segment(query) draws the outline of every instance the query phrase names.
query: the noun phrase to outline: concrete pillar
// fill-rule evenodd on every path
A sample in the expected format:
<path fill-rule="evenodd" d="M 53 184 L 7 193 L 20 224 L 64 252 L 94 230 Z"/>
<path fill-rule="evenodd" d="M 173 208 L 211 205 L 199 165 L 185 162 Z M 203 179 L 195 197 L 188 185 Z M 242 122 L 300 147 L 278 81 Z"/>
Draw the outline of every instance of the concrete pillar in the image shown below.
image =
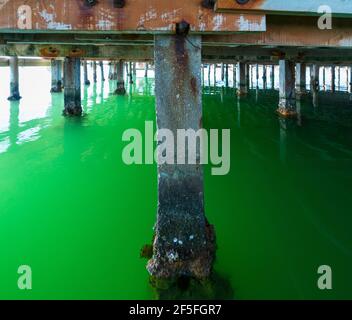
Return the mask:
<path fill-rule="evenodd" d="M 352 93 L 352 67 L 347 68 L 349 69 L 349 92 Z"/>
<path fill-rule="evenodd" d="M 306 64 L 304 63 L 297 63 L 296 66 L 296 84 L 297 96 L 298 98 L 307 93 L 306 86 Z"/>
<path fill-rule="evenodd" d="M 274 89 L 275 87 L 275 65 L 272 65 L 271 67 L 271 71 L 270 75 L 271 79 L 271 88 Z"/>
<path fill-rule="evenodd" d="M 51 93 L 58 93 L 62 92 L 62 61 L 60 60 L 52 59 L 51 62 L 51 74 L 52 82 L 51 89 Z"/>
<path fill-rule="evenodd" d="M 247 75 L 248 69 L 247 64 L 243 62 L 240 62 L 236 65 L 238 66 L 237 79 L 238 86 L 237 95 L 239 96 L 243 96 L 247 95 L 248 91 L 248 81 L 247 83 L 248 73 Z"/>
<path fill-rule="evenodd" d="M 83 63 L 84 79 L 84 84 L 86 85 L 90 85 L 90 82 L 88 76 L 88 67 L 87 62 L 85 59 Z"/>
<path fill-rule="evenodd" d="M 245 66 L 245 76 L 247 89 L 247 91 L 250 85 L 250 65 L 246 63 Z"/>
<path fill-rule="evenodd" d="M 229 71 L 228 73 L 229 69 L 229 65 L 227 64 L 225 64 L 225 83 L 227 88 L 229 84 Z"/>
<path fill-rule="evenodd" d="M 134 83 L 133 78 L 133 67 L 132 62 L 129 62 L 128 66 L 129 70 L 129 83 L 132 84 Z"/>
<path fill-rule="evenodd" d="M 132 68 L 133 72 L 131 73 L 133 73 L 133 77 L 136 77 L 137 75 L 136 63 L 134 61 L 132 64 Z"/>
<path fill-rule="evenodd" d="M 280 81 L 280 85 L 279 106 L 278 113 L 283 116 L 287 117 L 290 116 L 296 116 L 295 78 L 295 62 L 288 60 L 280 60 L 279 64 L 280 68 L 280 76 L 279 74 Z"/>
<path fill-rule="evenodd" d="M 109 64 L 109 68 L 108 79 L 111 80 L 113 79 L 113 64 L 110 60 Z"/>
<path fill-rule="evenodd" d="M 339 66 L 337 67 L 337 71 L 338 87 L 338 91 L 340 91 L 341 87 L 341 67 Z"/>
<path fill-rule="evenodd" d="M 266 89 L 267 87 L 267 70 L 266 65 L 263 65 L 263 78 L 262 76 L 263 84 L 263 88 Z"/>
<path fill-rule="evenodd" d="M 310 71 L 311 85 L 310 83 L 311 89 L 311 91 L 318 92 L 319 90 L 319 69 L 320 69 L 318 65 L 315 64 L 311 66 Z"/>
<path fill-rule="evenodd" d="M 9 61 L 10 71 L 10 95 L 8 99 L 10 101 L 17 101 L 21 99 L 22 97 L 20 96 L 19 87 L 19 74 L 18 57 L 16 56 L 12 56 L 14 57 L 10 57 Z"/>
<path fill-rule="evenodd" d="M 115 91 L 115 94 L 120 95 L 125 95 L 126 93 L 124 78 L 124 62 L 123 60 L 119 60 L 116 65 L 117 67 L 117 87 Z"/>
<path fill-rule="evenodd" d="M 97 81 L 97 65 L 96 61 L 93 61 L 93 66 L 92 64 L 93 72 L 93 80 L 95 84 Z"/>
<path fill-rule="evenodd" d="M 148 78 L 148 70 L 149 66 L 147 62 L 145 65 L 145 73 L 144 77 L 147 78 Z"/>
<path fill-rule="evenodd" d="M 214 64 L 214 86 L 216 86 L 217 80 L 217 64 Z"/>
<path fill-rule="evenodd" d="M 260 86 L 259 85 L 259 66 L 260 65 L 256 64 L 256 70 L 255 68 L 256 72 L 255 70 L 256 74 L 256 87 Z"/>
<path fill-rule="evenodd" d="M 80 62 L 80 58 L 65 58 L 64 65 L 64 88 L 65 86 L 64 95 L 64 105 L 65 103 L 64 115 L 77 116 L 82 115 L 81 98 L 81 83 Z"/>
<path fill-rule="evenodd" d="M 233 64 L 233 86 L 235 89 L 237 85 L 236 81 L 237 83 L 237 68 L 236 64 Z"/>
<path fill-rule="evenodd" d="M 208 278 L 212 269 L 215 249 L 214 244 L 214 232 L 207 222 L 205 215 L 203 197 L 204 192 L 202 167 L 199 163 L 201 151 L 198 146 L 197 150 L 188 150 L 192 152 L 197 151 L 196 164 L 158 164 L 158 197 L 157 220 L 155 227 L 155 234 L 152 259 L 148 263 L 147 268 L 150 274 L 160 278 L 167 279 L 187 276 L 199 279 Z M 155 88 L 158 131 L 167 127 L 177 138 L 177 129 L 192 129 L 196 131 L 200 129 L 202 124 L 201 56 L 201 36 L 188 34 L 187 39 L 182 35 L 155 35 Z M 159 152 L 158 156 L 160 161 L 161 154 Z"/>
<path fill-rule="evenodd" d="M 331 66 L 331 91 L 334 92 L 336 91 L 335 80 L 336 79 L 335 76 L 335 66 Z"/>
<path fill-rule="evenodd" d="M 208 64 L 208 85 L 210 88 L 211 83 L 210 85 L 211 71 L 211 64 Z"/>
<path fill-rule="evenodd" d="M 323 70 L 323 87 L 325 91 L 326 89 L 326 68 L 324 65 Z"/>
<path fill-rule="evenodd" d="M 101 81 L 103 82 L 105 81 L 104 68 L 104 62 L 102 61 L 100 61 L 99 64 L 101 72 Z"/>
<path fill-rule="evenodd" d="M 221 63 L 221 81 L 224 81 L 225 79 L 225 67 L 224 63 Z"/>

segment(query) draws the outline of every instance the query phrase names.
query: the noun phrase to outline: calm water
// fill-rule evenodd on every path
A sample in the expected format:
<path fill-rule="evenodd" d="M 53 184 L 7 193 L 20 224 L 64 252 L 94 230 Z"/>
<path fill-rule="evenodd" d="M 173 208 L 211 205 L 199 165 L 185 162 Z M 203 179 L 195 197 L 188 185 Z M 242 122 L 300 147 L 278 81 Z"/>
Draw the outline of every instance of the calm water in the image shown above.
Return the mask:
<path fill-rule="evenodd" d="M 50 94 L 50 74 L 47 68 L 21 68 L 21 93 L 24 98 L 18 103 L 8 103 L 8 70 L 0 68 L 0 93 L 0 298 L 78 298 L 141 299 L 152 298 L 145 266 L 146 261 L 139 258 L 139 251 L 143 244 L 150 242 L 156 213 L 157 193 L 156 166 L 125 166 L 120 156 L 125 145 L 121 140 L 123 130 L 130 128 L 143 129 L 145 120 L 155 120 L 153 79 L 138 78 L 136 84 L 128 88 L 128 95 L 124 97 L 113 96 L 114 84 L 106 82 L 83 90 L 83 105 L 86 115 L 80 119 L 62 118 L 63 94 Z M 277 106 L 278 95 L 277 91 L 251 91 L 249 98 L 238 101 L 232 89 L 205 87 L 204 92 L 204 124 L 206 128 L 231 128 L 231 173 L 225 177 L 210 176 L 210 167 L 206 167 L 205 196 L 207 217 L 216 226 L 218 246 L 216 270 L 231 281 L 237 299 L 298 298 L 352 298 L 352 200 L 352 106 L 346 102 L 329 102 L 323 97 L 315 109 L 308 98 L 301 105 L 301 121 L 280 121 L 274 112 Z M 33 272 L 33 290 L 25 293 L 17 289 L 17 268 L 21 265 L 31 265 Z M 333 291 L 320 291 L 317 287 L 317 268 L 325 263 L 333 269 Z"/>

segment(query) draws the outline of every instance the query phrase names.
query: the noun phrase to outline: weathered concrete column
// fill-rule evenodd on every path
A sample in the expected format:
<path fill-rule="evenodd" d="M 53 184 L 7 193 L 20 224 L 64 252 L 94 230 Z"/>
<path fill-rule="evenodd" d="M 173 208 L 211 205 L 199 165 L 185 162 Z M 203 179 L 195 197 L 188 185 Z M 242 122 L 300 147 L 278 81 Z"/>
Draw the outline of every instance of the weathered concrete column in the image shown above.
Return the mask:
<path fill-rule="evenodd" d="M 335 66 L 333 66 L 335 65 L 331 66 L 331 91 L 334 92 L 336 91 L 335 80 L 336 79 L 335 74 Z"/>
<path fill-rule="evenodd" d="M 259 85 L 259 66 L 260 65 L 256 64 L 256 70 L 255 68 L 256 72 L 256 87 L 260 86 Z"/>
<path fill-rule="evenodd" d="M 233 64 L 233 87 L 236 88 L 237 82 L 236 84 L 237 78 L 237 65 L 235 64 Z"/>
<path fill-rule="evenodd" d="M 250 85 L 250 64 L 246 63 L 245 66 L 246 70 L 245 72 L 246 78 L 245 76 L 246 81 L 247 91 Z"/>
<path fill-rule="evenodd" d="M 323 89 L 326 90 L 326 68 L 324 65 L 323 70 Z"/>
<path fill-rule="evenodd" d="M 147 62 L 145 65 L 145 73 L 144 77 L 147 78 L 148 78 L 148 71 L 149 65 Z"/>
<path fill-rule="evenodd" d="M 85 59 L 83 62 L 84 81 L 85 86 L 86 85 L 90 85 L 90 82 L 88 76 L 88 67 L 87 62 Z"/>
<path fill-rule="evenodd" d="M 229 65 L 227 64 L 225 64 L 225 84 L 227 88 L 229 84 L 229 71 L 228 73 L 229 69 Z"/>
<path fill-rule="evenodd" d="M 103 82 L 105 81 L 104 68 L 104 62 L 102 61 L 100 61 L 99 64 L 101 72 L 101 81 Z"/>
<path fill-rule="evenodd" d="M 279 64 L 280 68 L 280 89 L 279 106 L 278 113 L 283 116 L 288 117 L 292 116 L 296 116 L 295 78 L 295 62 L 288 60 L 280 60 Z"/>
<path fill-rule="evenodd" d="M 93 80 L 95 84 L 97 81 L 97 62 L 95 61 L 93 61 L 92 70 L 93 68 Z"/>
<path fill-rule="evenodd" d="M 214 73 L 214 86 L 216 86 L 217 80 L 217 64 L 214 64 L 214 71 L 213 69 Z"/>
<path fill-rule="evenodd" d="M 271 71 L 270 75 L 271 79 L 271 88 L 274 89 L 275 87 L 275 65 L 272 65 L 271 67 Z"/>
<path fill-rule="evenodd" d="M 339 66 L 337 67 L 337 71 L 338 87 L 338 91 L 342 90 L 341 89 L 341 67 Z"/>
<path fill-rule="evenodd" d="M 125 64 L 123 60 L 119 60 L 116 65 L 117 67 L 117 87 L 115 91 L 115 94 L 120 95 L 125 95 L 126 93 L 124 78 L 124 66 Z"/>
<path fill-rule="evenodd" d="M 153 257 L 148 263 L 147 270 L 153 275 L 160 278 L 173 278 L 181 276 L 188 276 L 200 279 L 208 277 L 211 273 L 214 257 L 214 232 L 207 222 L 204 211 L 203 192 L 203 171 L 200 162 L 200 150 L 190 150 L 186 146 L 186 153 L 197 151 L 197 164 L 163 164 L 158 166 L 158 204 L 157 221 L 155 227 L 155 235 Z M 169 128 L 176 138 L 178 129 L 192 129 L 196 131 L 200 129 L 202 121 L 201 59 L 201 36 L 187 36 L 187 40 L 183 35 L 156 35 L 155 40 L 155 68 L 156 74 L 155 87 L 158 130 Z M 159 159 L 163 155 L 159 154 Z"/>
<path fill-rule="evenodd" d="M 297 63 L 296 66 L 296 88 L 297 98 L 299 98 L 307 93 L 306 86 L 306 64 L 304 63 Z"/>
<path fill-rule="evenodd" d="M 113 79 L 113 64 L 110 60 L 109 64 L 109 68 L 108 79 L 111 80 Z"/>
<path fill-rule="evenodd" d="M 19 74 L 18 57 L 16 56 L 12 56 L 14 57 L 10 57 L 9 61 L 10 71 L 10 95 L 8 99 L 10 101 L 17 101 L 21 99 L 22 97 L 20 96 L 19 87 Z"/>
<path fill-rule="evenodd" d="M 223 63 L 221 63 L 221 81 L 224 81 L 225 77 L 225 64 Z"/>
<path fill-rule="evenodd" d="M 210 82 L 211 72 L 211 64 L 208 64 L 208 86 L 210 86 Z"/>
<path fill-rule="evenodd" d="M 267 87 L 267 69 L 266 65 L 263 65 L 263 74 L 262 78 L 263 82 L 263 88 L 266 89 Z"/>
<path fill-rule="evenodd" d="M 349 92 L 352 93 L 352 67 L 349 67 Z"/>
<path fill-rule="evenodd" d="M 129 83 L 132 84 L 134 83 L 133 78 L 133 67 L 132 62 L 129 62 L 128 66 L 127 66 L 129 71 L 128 73 L 129 79 Z"/>
<path fill-rule="evenodd" d="M 310 82 L 311 91 L 318 92 L 319 90 L 319 69 L 320 69 L 318 65 L 314 64 L 315 65 L 311 65 L 310 72 L 311 84 Z"/>
<path fill-rule="evenodd" d="M 60 60 L 52 59 L 51 62 L 51 74 L 52 82 L 51 89 L 51 93 L 58 93 L 62 92 L 62 61 Z"/>
<path fill-rule="evenodd" d="M 64 88 L 65 86 L 64 95 L 64 105 L 65 103 L 64 115 L 77 116 L 82 115 L 81 98 L 81 87 L 80 58 L 65 58 L 64 65 Z"/>
<path fill-rule="evenodd" d="M 248 70 L 247 64 L 243 62 L 239 62 L 238 65 L 237 80 L 238 86 L 237 95 L 239 96 L 243 96 L 247 95 L 248 91 L 248 84 L 247 80 L 248 76 L 247 72 Z"/>

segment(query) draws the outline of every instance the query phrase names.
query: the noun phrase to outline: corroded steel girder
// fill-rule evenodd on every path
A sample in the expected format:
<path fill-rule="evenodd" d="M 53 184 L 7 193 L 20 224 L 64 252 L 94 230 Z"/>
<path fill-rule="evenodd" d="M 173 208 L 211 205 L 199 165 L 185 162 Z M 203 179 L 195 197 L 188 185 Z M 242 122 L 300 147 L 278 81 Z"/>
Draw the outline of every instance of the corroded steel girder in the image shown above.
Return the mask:
<path fill-rule="evenodd" d="M 323 6 L 329 6 L 334 16 L 352 16 L 352 1 L 346 0 L 299 0 L 295 1 L 271 0 L 250 0 L 245 4 L 240 4 L 235 0 L 217 0 L 216 5 L 216 12 L 231 12 L 238 13 L 239 11 L 252 13 L 254 12 L 264 14 L 298 15 L 317 15 L 320 7 Z"/>
<path fill-rule="evenodd" d="M 0 0 L 0 30 L 9 30 L 58 31 L 65 31 L 69 30 L 79 32 L 89 31 L 93 32 L 104 31 L 112 32 L 149 33 L 171 33 L 175 31 L 176 24 L 184 20 L 190 24 L 192 32 L 238 32 L 265 31 L 266 25 L 265 15 L 251 14 L 216 13 L 213 9 L 204 7 L 201 0 L 181 0 L 177 1 L 159 0 L 126 0 L 123 8 L 117 8 L 114 0 L 97 1 L 95 5 L 89 6 L 85 0 Z"/>

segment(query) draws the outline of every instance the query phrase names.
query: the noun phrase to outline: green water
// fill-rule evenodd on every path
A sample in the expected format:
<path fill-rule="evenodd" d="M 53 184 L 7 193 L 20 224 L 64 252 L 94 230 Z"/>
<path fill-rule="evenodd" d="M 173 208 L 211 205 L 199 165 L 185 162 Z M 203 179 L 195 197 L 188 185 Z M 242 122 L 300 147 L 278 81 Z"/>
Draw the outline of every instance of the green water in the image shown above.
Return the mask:
<path fill-rule="evenodd" d="M 155 120 L 153 80 L 138 79 L 136 84 L 128 88 L 128 95 L 120 98 L 110 94 L 114 89 L 114 83 L 93 85 L 83 91 L 83 107 L 86 115 L 80 119 L 62 118 L 63 94 L 49 94 L 50 76 L 46 68 L 21 68 L 23 100 L 19 103 L 6 102 L 7 90 L 0 92 L 0 298 L 40 299 L 147 299 L 153 297 L 145 267 L 146 261 L 139 258 L 140 248 L 151 240 L 157 201 L 157 173 L 155 165 L 125 166 L 120 158 L 125 145 L 121 138 L 124 130 L 130 128 L 143 129 L 145 120 Z M 277 92 L 261 90 L 258 95 L 253 90 L 248 98 L 238 101 L 232 89 L 204 88 L 204 127 L 209 128 L 231 128 L 231 173 L 225 177 L 210 176 L 210 166 L 205 169 L 205 196 L 207 217 L 216 226 L 218 247 L 216 270 L 230 281 L 237 299 L 295 298 L 302 299 L 352 298 L 352 200 L 352 107 L 346 103 L 324 103 L 314 108 L 308 98 L 301 104 L 302 116 L 301 123 L 280 120 L 275 113 L 278 99 Z M 17 270 L 20 265 L 30 265 L 33 273 L 33 290 L 21 292 L 17 286 Z M 332 267 L 333 275 L 333 291 L 322 291 L 317 288 L 318 266 L 327 264 Z M 0 82 L 6 84 L 7 76 L 6 72 Z"/>

